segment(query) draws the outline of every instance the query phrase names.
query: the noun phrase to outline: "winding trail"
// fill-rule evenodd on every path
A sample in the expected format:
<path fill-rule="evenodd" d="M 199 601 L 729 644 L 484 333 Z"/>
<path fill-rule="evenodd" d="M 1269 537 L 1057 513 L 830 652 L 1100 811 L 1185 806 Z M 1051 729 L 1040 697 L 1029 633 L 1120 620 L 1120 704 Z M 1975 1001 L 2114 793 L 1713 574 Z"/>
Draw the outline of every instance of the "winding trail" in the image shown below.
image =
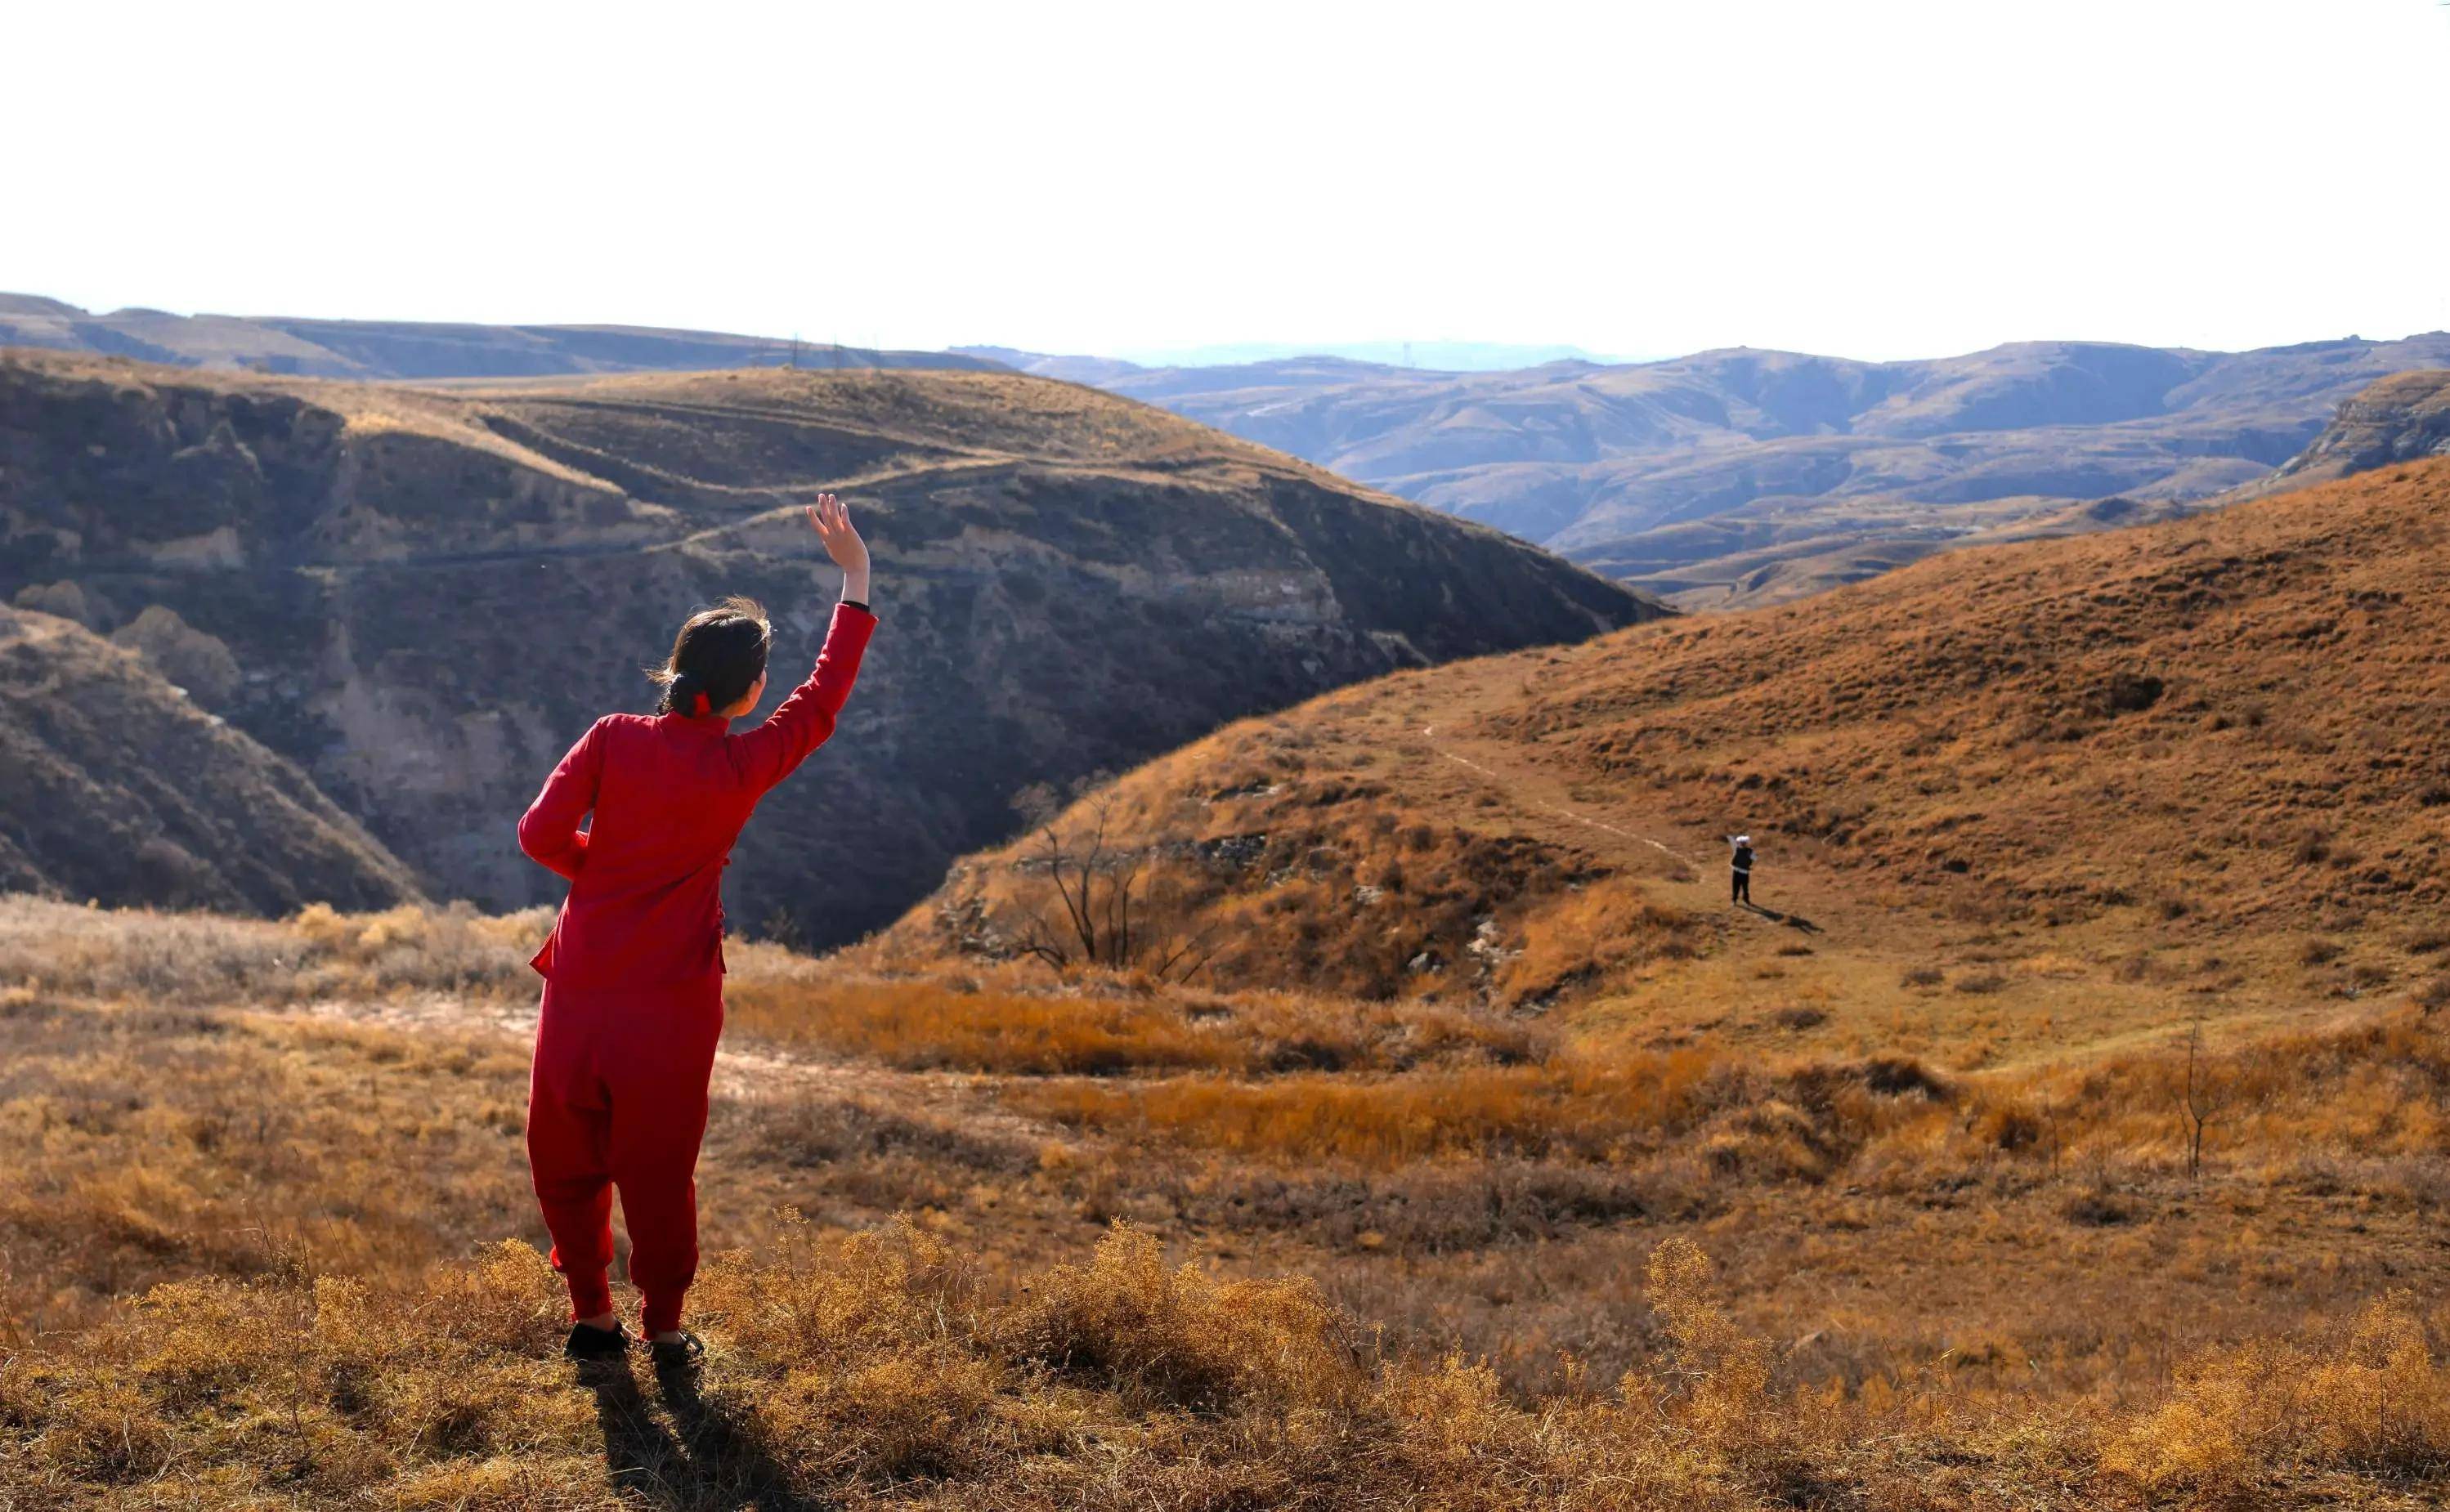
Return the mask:
<path fill-rule="evenodd" d="M 1703 863 L 1659 841 L 1580 812 L 1567 806 L 1518 795 L 1518 799 L 1530 806 L 1650 847 L 1688 866 L 1700 868 Z M 1504 785 L 1508 785 L 1509 779 L 1494 769 L 1442 746 L 1432 746 L 1439 755 Z M 1433 737 L 1435 727 L 1423 727 L 1424 737 Z"/>

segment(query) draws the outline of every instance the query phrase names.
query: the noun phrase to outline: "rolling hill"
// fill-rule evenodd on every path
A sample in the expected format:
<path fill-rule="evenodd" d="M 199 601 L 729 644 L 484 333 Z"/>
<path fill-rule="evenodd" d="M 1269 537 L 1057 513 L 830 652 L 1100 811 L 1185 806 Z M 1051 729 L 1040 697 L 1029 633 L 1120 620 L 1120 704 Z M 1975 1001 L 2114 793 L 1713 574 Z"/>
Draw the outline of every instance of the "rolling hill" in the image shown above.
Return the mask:
<path fill-rule="evenodd" d="M 1504 373 L 1437 373 L 1318 357 L 1215 368 L 1132 369 L 1007 352 L 1003 359 L 1145 399 L 1430 506 L 1492 524 L 1696 609 L 1772 603 L 1876 573 L 1953 545 L 2003 535 L 2113 494 L 2147 509 L 2172 510 L 2258 479 L 2303 450 L 2343 400 L 2379 377 L 2450 363 L 2450 333 L 2392 341 L 2339 340 L 2228 354 L 2073 341 L 2023 342 L 1949 359 L 1876 363 L 1755 349 L 1718 350 L 1661 362 L 1606 366 L 1574 360 Z"/>
<path fill-rule="evenodd" d="M 760 594 L 776 614 L 777 699 L 813 654 L 834 587 L 799 508 L 821 486 L 852 501 L 875 548 L 885 627 L 825 775 L 777 793 L 741 848 L 729 889 L 736 921 L 816 942 L 841 941 L 891 918 L 939 881 L 944 861 L 1009 832 L 1018 789 L 1132 765 L 1229 721 L 1394 669 L 1594 633 L 1664 612 L 1657 604 L 1500 534 L 1395 500 L 1150 408 L 1068 385 L 1001 373 L 757 371 L 415 389 L 241 376 L 23 350 L 0 358 L 0 595 L 139 644 L 213 713 L 292 763 L 405 862 L 426 892 L 511 907 L 546 899 L 552 880 L 517 855 L 510 826 L 553 762 L 597 713 L 651 702 L 641 674 L 689 609 L 730 591 Z"/>
<path fill-rule="evenodd" d="M 2450 568 L 2450 459 L 2436 458 L 2141 529 L 1954 552 L 1799 605 L 1643 627 L 1585 644 L 1391 676 L 1227 729 L 1129 775 L 1057 822 L 1075 843 L 1103 821 L 1108 854 L 1138 858 L 1140 938 L 1199 940 L 1220 986 L 1283 982 L 1382 997 L 1459 999 L 1534 1011 L 1567 998 L 1638 1037 L 1757 1037 L 1929 1052 L 1959 1065 L 2105 1044 L 2189 1019 L 2313 1016 L 2440 971 L 2439 910 L 2450 897 L 2450 604 L 2434 587 Z M 885 942 L 905 957 L 1017 951 L 1048 916 L 1042 841 L 964 862 Z M 1723 836 L 1743 829 L 1761 848 L 1758 912 L 1728 907 Z"/>
<path fill-rule="evenodd" d="M 185 365 L 358 379 L 536 377 L 638 371 L 702 370 L 769 366 L 984 369 L 995 363 L 957 354 L 845 348 L 731 334 L 619 325 L 501 325 L 213 315 L 184 316 L 138 307 L 99 314 L 39 296 L 0 294 L 0 343 Z"/>

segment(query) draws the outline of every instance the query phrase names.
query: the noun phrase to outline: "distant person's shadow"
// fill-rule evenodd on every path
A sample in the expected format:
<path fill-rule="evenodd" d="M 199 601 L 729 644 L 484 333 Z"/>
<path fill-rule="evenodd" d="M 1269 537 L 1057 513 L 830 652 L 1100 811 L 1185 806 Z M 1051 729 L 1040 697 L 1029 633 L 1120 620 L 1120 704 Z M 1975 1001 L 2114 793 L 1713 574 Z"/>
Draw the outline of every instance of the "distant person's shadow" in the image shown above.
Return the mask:
<path fill-rule="evenodd" d="M 627 1359 L 581 1366 L 579 1380 L 594 1396 L 609 1477 L 618 1490 L 671 1512 L 827 1512 L 831 1505 L 793 1491 L 781 1465 L 724 1410 L 702 1398 L 692 1371 L 657 1371 L 660 1394 L 679 1435 L 656 1419 Z"/>
<path fill-rule="evenodd" d="M 1817 935 L 1824 933 L 1818 926 L 1799 914 L 1776 910 L 1746 901 L 1738 905 L 1775 922 L 1782 923 L 1808 935 Z"/>

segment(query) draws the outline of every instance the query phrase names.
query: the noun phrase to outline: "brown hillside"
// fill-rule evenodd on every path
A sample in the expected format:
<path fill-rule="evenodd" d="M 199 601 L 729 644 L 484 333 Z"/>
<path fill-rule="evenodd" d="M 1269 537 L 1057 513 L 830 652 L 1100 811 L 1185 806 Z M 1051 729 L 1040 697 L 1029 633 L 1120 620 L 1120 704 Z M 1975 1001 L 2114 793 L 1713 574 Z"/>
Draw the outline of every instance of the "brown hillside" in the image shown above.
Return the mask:
<path fill-rule="evenodd" d="M 29 611 L 0 609 L 0 888 L 172 906 L 278 912 L 326 900 L 344 907 L 380 906 L 418 895 L 409 871 L 293 766 L 204 709 L 138 653 L 111 645 L 70 621 Z"/>
<path fill-rule="evenodd" d="M 1210 940 L 1213 979 L 1540 1005 L 1565 992 L 1598 1004 L 1582 1019 L 1652 1036 L 1696 1032 L 1921 1047 L 1964 1062 L 2102 1040 L 2200 1015 L 2304 1014 L 2422 979 L 2449 940 L 2426 923 L 2449 897 L 2450 608 L 2433 587 L 2450 568 L 2450 462 L 2432 461 L 2137 531 L 1959 552 L 1799 606 L 1644 628 L 1581 646 L 1393 677 L 1231 728 L 1131 775 L 1107 794 L 1110 850 L 1146 861 L 1139 932 Z M 1027 844 L 965 863 L 944 894 L 897 926 L 895 948 L 1015 951 L 1054 901 Z M 1728 909 L 1722 835 L 1740 828 L 1760 843 L 1759 914 Z M 1088 831 L 1087 805 L 1057 825 L 1069 838 Z"/>
<path fill-rule="evenodd" d="M 410 389 L 218 375 L 76 357 L 13 352 L 0 366 L 0 596 L 60 609 L 110 634 L 219 646 L 228 675 L 192 688 L 213 711 L 294 762 L 412 865 L 429 892 L 506 906 L 543 901 L 558 883 L 515 853 L 510 826 L 555 758 L 602 711 L 647 707 L 651 689 L 639 673 L 690 609 L 729 591 L 758 594 L 777 614 L 777 699 L 812 657 L 836 582 L 798 514 L 818 488 L 837 489 L 856 508 L 876 552 L 883 630 L 825 778 L 776 794 L 729 873 L 733 918 L 813 941 L 844 940 L 890 919 L 939 881 L 946 860 L 1011 831 L 1011 795 L 1024 785 L 1131 766 L 1227 722 L 1401 667 L 1586 635 L 1662 612 L 1656 604 L 1499 534 L 1379 494 L 1156 410 L 1070 385 L 998 373 L 730 372 Z"/>

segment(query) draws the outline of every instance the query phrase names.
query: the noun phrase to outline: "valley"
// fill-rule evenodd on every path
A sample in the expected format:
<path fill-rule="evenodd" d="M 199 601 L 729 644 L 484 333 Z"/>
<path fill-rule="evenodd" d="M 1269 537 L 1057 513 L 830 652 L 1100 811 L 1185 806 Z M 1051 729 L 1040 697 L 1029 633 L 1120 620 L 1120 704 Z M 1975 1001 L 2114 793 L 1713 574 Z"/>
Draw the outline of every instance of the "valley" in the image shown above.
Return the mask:
<path fill-rule="evenodd" d="M 1400 667 L 1582 636 L 1663 613 L 1662 607 L 1488 530 L 1450 520 L 1140 405 L 1012 374 L 745 371 L 407 388 L 226 375 L 19 351 L 0 359 L 0 597 L 139 645 L 163 688 L 302 774 L 387 850 L 382 887 L 506 908 L 544 900 L 550 879 L 515 853 L 510 827 L 563 748 L 599 713 L 650 701 L 642 675 L 688 610 L 728 591 L 760 595 L 777 616 L 775 702 L 814 652 L 833 587 L 798 510 L 821 487 L 840 490 L 868 525 L 890 609 L 821 797 L 807 784 L 778 793 L 729 874 L 733 909 L 747 927 L 816 945 L 855 940 L 935 885 L 948 859 L 1013 829 L 1012 798 L 1027 786 L 1130 766 L 1229 720 Z M 208 867 L 190 851 L 148 882 L 97 890 L 104 901 L 196 906 L 224 896 L 175 879 Z M 103 861 L 66 855 L 29 862 L 33 876 L 96 877 Z M 303 897 L 294 878 L 264 897 Z"/>

